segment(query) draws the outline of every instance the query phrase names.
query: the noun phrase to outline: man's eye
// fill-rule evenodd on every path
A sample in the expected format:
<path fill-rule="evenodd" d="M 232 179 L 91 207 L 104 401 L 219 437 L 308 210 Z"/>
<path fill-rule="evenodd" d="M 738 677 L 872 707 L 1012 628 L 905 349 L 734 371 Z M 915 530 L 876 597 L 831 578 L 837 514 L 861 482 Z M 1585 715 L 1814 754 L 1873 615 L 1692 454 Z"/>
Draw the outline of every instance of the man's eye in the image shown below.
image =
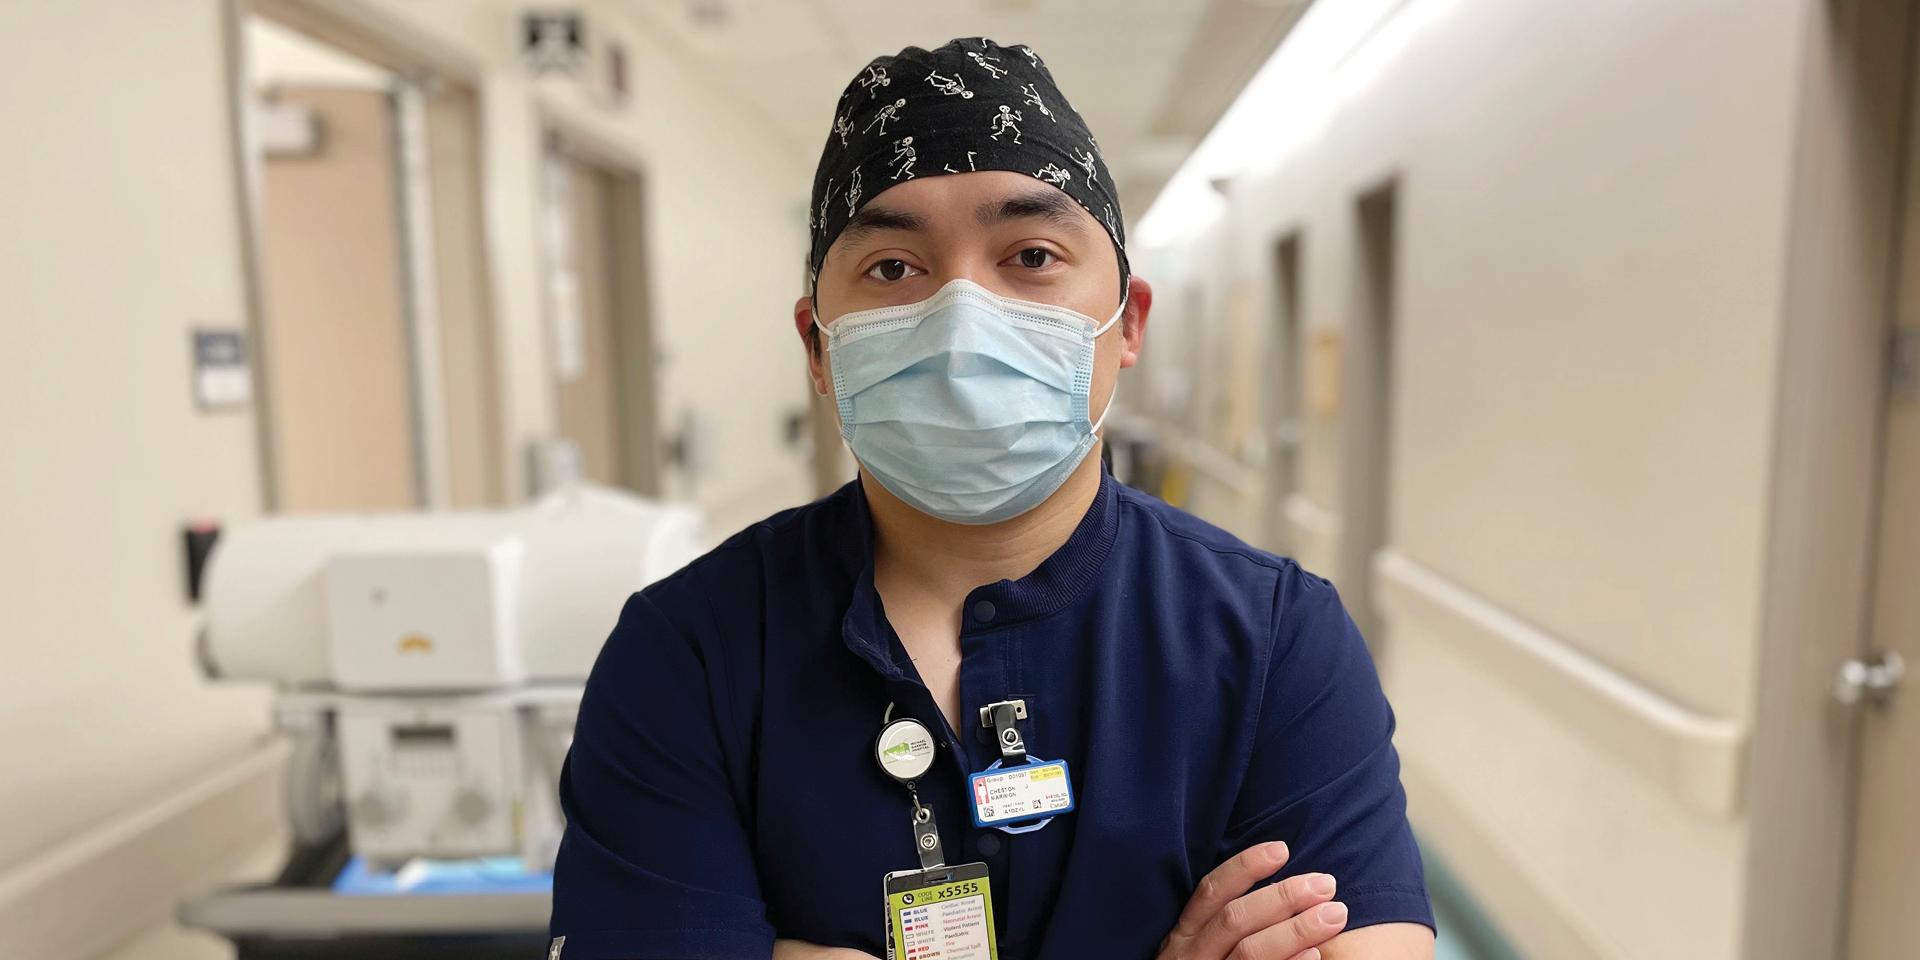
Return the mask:
<path fill-rule="evenodd" d="M 1035 247 L 1022 250 L 1018 256 L 1021 265 L 1029 268 L 1037 269 L 1045 266 L 1052 262 L 1045 258 L 1057 258 L 1051 251 L 1044 248 Z"/>
<path fill-rule="evenodd" d="M 905 261 L 897 259 L 888 259 L 877 262 L 867 271 L 867 275 L 875 279 L 891 282 L 903 279 L 912 268 Z"/>

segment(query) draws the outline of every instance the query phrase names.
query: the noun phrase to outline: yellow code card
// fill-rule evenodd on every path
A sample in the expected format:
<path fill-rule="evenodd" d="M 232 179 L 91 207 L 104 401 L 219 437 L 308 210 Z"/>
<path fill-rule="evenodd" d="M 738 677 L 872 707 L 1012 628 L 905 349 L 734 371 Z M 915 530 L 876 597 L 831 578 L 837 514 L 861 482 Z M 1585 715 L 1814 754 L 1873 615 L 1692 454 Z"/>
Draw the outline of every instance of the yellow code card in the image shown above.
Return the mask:
<path fill-rule="evenodd" d="M 889 960 L 997 960 L 997 947 L 993 923 L 993 910 L 986 863 L 976 863 L 889 874 L 885 881 L 887 903 Z"/>

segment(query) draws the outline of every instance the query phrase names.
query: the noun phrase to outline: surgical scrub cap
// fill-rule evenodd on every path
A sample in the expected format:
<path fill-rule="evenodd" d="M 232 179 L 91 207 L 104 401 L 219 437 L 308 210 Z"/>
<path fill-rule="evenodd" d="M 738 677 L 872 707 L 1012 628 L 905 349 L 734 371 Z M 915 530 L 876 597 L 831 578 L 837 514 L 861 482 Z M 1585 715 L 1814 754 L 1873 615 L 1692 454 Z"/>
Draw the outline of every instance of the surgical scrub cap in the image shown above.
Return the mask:
<path fill-rule="evenodd" d="M 892 185 L 922 176 L 1000 169 L 1025 174 L 1055 186 L 1074 199 L 1105 227 L 1119 255 L 1123 292 L 1129 269 L 1124 246 L 1124 228 L 1115 186 L 1092 134 L 1059 90 L 1044 62 L 1026 45 L 1005 47 L 983 37 L 959 38 L 931 51 L 912 46 L 870 62 L 842 93 L 816 172 L 809 210 L 809 290 L 817 290 L 817 276 L 831 243 L 864 204 Z"/>

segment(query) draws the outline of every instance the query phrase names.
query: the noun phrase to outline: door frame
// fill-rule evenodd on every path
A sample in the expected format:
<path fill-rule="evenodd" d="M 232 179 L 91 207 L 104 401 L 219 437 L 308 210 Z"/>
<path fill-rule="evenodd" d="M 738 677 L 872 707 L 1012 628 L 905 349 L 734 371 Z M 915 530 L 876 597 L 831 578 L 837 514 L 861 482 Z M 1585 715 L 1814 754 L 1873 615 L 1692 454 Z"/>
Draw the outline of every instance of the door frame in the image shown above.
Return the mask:
<path fill-rule="evenodd" d="M 1352 256 L 1347 294 L 1338 421 L 1339 441 L 1339 546 L 1337 575 L 1348 610 L 1362 631 L 1375 658 L 1382 659 L 1387 636 L 1381 627 L 1373 576 L 1374 556 L 1391 542 L 1393 446 L 1397 384 L 1397 345 L 1404 322 L 1400 312 L 1404 251 L 1402 228 L 1406 206 L 1405 178 L 1396 170 L 1365 181 L 1352 194 L 1345 214 L 1353 228 L 1348 244 Z"/>
<path fill-rule="evenodd" d="M 1304 310 L 1307 243 L 1305 227 L 1291 222 L 1266 240 L 1268 308 L 1265 312 L 1266 358 L 1279 362 L 1268 367 L 1267 388 L 1263 397 L 1266 427 L 1266 457 L 1261 524 L 1269 543 L 1290 554 L 1298 549 L 1284 507 L 1298 493 L 1307 404 L 1303 380 L 1306 364 L 1303 356 L 1308 335 Z"/>
<path fill-rule="evenodd" d="M 1902 133 L 1907 113 L 1912 1 L 1823 0 L 1802 6 L 1797 92 L 1772 435 L 1751 747 L 1745 784 L 1748 824 L 1738 956 L 1760 960 L 1840 955 L 1847 919 L 1859 714 L 1833 700 L 1833 670 L 1860 650 L 1866 638 L 1881 438 L 1880 429 L 1897 241 Z"/>
<path fill-rule="evenodd" d="M 266 364 L 265 340 L 271 330 L 265 293 L 262 171 L 255 162 L 260 141 L 251 102 L 246 23 L 256 15 L 400 75 L 456 82 L 473 92 L 477 123 L 486 113 L 483 62 L 412 24 L 365 3 L 322 0 L 221 0 L 220 17 L 223 34 L 232 167 L 250 367 L 253 371 L 256 445 L 263 511 L 274 512 L 283 505 L 277 472 L 270 384 L 275 372 Z M 412 357 L 408 363 L 415 418 L 412 428 L 423 507 L 445 497 L 444 471 L 424 470 L 429 463 L 446 464 L 444 395 L 423 397 L 422 390 L 441 390 L 442 381 L 435 371 L 422 376 L 423 362 L 438 370 L 440 344 L 433 329 L 424 344 L 417 334 L 414 311 L 420 307 L 415 280 L 405 292 Z M 402 244 L 410 243 L 409 231 L 432 231 L 432 224 L 403 226 Z M 493 276 L 491 258 L 482 267 Z M 496 317 L 486 319 L 490 334 Z M 402 199 L 403 208 L 419 209 Z M 483 249 L 494 246 L 483 236 Z M 499 383 L 497 368 L 488 372 Z"/>
<path fill-rule="evenodd" d="M 613 272 L 612 308 L 620 345 L 618 388 L 627 486 L 644 497 L 660 497 L 666 494 L 665 447 L 659 415 L 659 373 L 661 366 L 654 320 L 658 315 L 653 297 L 649 188 L 651 163 L 646 146 L 620 127 L 570 101 L 543 90 L 534 98 L 540 152 L 535 171 L 543 170 L 548 150 L 556 150 L 605 174 L 613 197 L 609 220 Z M 548 298 L 541 298 L 542 342 L 547 343 L 554 320 Z M 557 426 L 558 387 L 550 356 L 541 371 L 554 399 Z M 539 276 L 543 290 L 548 276 L 543 256 Z"/>
<path fill-rule="evenodd" d="M 1889 649 L 1911 661 L 1920 660 L 1915 637 L 1889 629 L 1909 623 L 1887 607 L 1887 598 L 1903 592 L 1913 544 L 1902 538 L 1911 528 L 1893 526 L 1910 516 L 1914 467 L 1912 426 L 1920 400 L 1909 369 L 1903 382 L 1896 380 L 1896 367 L 1912 364 L 1897 353 L 1911 348 L 1920 311 L 1920 193 L 1920 116 L 1920 3 L 1909 11 L 1900 77 L 1903 84 L 1898 138 L 1895 146 L 1897 183 L 1893 207 L 1895 222 L 1888 263 L 1882 368 L 1875 384 L 1880 393 L 1875 426 L 1876 452 L 1867 581 L 1863 591 L 1863 627 L 1856 655 L 1864 662 Z M 1868 872 L 1893 870 L 1881 836 L 1869 834 L 1868 812 L 1876 814 L 1877 826 L 1886 827 L 1889 813 L 1904 821 L 1909 797 L 1883 782 L 1887 776 L 1900 777 L 1889 768 L 1912 759 L 1891 749 L 1912 738 L 1916 728 L 1889 726 L 1916 722 L 1911 705 L 1896 719 L 1897 707 L 1861 695 L 1852 709 L 1855 721 L 1845 912 L 1842 917 L 1844 956 L 1869 960 L 1882 954 L 1861 952 L 1905 935 L 1911 919 L 1893 906 L 1904 886 L 1876 890 L 1871 900 L 1861 900 L 1861 882 L 1899 882 L 1905 875 Z M 1875 941 L 1870 944 L 1855 943 L 1854 936 L 1865 933 Z M 1898 801 L 1892 811 L 1882 805 L 1890 796 Z M 1897 698 L 1903 694 L 1897 685 L 1891 693 Z M 1894 826 L 1905 834 L 1912 825 Z M 1862 913 L 1864 904 L 1871 904 L 1872 913 Z M 1869 794 L 1874 787 L 1888 792 Z"/>

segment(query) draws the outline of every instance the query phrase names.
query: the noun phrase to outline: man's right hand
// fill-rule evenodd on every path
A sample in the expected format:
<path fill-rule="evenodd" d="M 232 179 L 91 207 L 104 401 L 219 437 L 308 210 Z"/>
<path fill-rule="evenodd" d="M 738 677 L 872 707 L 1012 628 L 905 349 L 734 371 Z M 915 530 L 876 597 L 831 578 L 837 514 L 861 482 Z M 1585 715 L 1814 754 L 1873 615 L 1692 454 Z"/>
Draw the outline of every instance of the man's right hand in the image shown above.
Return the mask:
<path fill-rule="evenodd" d="M 1203 878 L 1174 927 L 1162 944 L 1156 960 L 1320 960 L 1318 947 L 1342 931 L 1348 918 L 1345 904 L 1330 902 L 1335 890 L 1335 879 L 1327 874 L 1305 874 L 1272 884 L 1252 893 L 1246 893 L 1256 883 L 1278 871 L 1289 859 L 1286 843 L 1275 841 L 1253 846 L 1225 862 Z"/>

